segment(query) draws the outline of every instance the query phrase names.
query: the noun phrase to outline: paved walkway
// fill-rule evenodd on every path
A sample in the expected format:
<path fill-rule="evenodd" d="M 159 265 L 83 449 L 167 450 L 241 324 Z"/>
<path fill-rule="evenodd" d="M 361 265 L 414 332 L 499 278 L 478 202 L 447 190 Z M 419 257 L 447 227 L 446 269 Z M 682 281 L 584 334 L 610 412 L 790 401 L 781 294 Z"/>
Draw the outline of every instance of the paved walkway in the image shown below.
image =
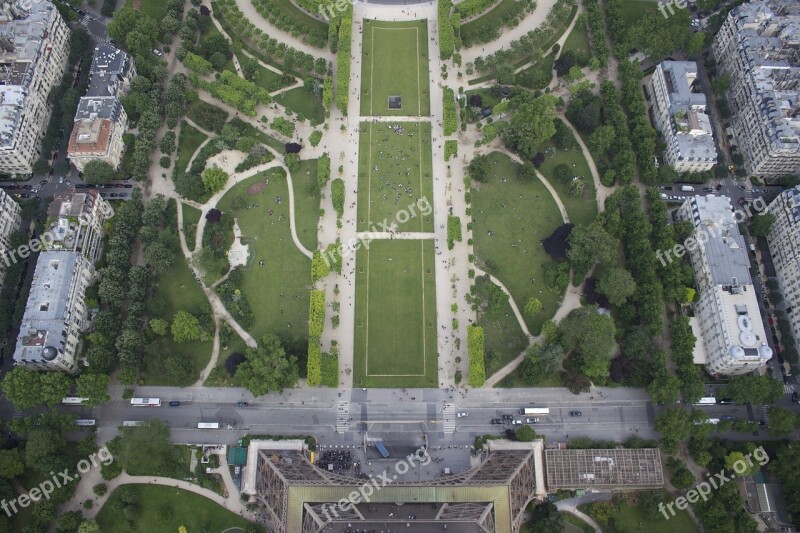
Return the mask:
<path fill-rule="evenodd" d="M 577 509 L 577 506 L 562 500 L 557 502 L 555 504 L 559 511 L 570 513 L 587 523 L 591 527 L 598 533 L 602 533 L 602 530 L 598 524 L 589 516 Z"/>

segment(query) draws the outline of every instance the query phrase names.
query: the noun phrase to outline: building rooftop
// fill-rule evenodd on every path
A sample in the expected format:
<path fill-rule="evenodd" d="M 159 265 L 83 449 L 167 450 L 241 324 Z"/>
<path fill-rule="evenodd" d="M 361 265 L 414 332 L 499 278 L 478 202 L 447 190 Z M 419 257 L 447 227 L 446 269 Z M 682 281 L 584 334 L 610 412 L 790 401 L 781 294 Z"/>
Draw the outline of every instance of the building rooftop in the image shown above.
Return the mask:
<path fill-rule="evenodd" d="M 107 43 L 102 43 L 95 48 L 90 70 L 90 81 L 86 96 L 118 96 L 122 85 L 131 72 L 132 64 L 130 56 L 126 53 Z"/>
<path fill-rule="evenodd" d="M 40 252 L 21 325 L 14 357 L 16 363 L 51 361 L 57 357 L 59 352 L 63 352 L 65 323 L 68 319 L 67 303 L 72 286 L 71 282 L 82 254 L 75 252 L 51 252 Z"/>
<path fill-rule="evenodd" d="M 68 152 L 70 156 L 84 154 L 107 153 L 113 125 L 112 120 L 95 118 L 94 119 L 78 120 L 74 123 L 73 129 L 70 136 L 68 147 Z"/>
<path fill-rule="evenodd" d="M 116 121 L 120 114 L 122 109 L 121 104 L 117 98 L 112 96 L 107 96 L 103 97 L 81 97 L 76 111 L 75 120 L 101 118 Z"/>
<path fill-rule="evenodd" d="M 654 448 L 640 449 L 545 449 L 546 474 L 548 490 L 594 488 L 627 488 L 662 487 L 664 482 L 660 451 Z"/>
<path fill-rule="evenodd" d="M 692 221 L 698 233 L 703 233 L 708 239 L 699 250 L 710 270 L 711 280 L 714 285 L 752 285 L 752 280 L 750 274 L 750 264 L 745 241 L 734 218 L 730 198 L 723 196 L 708 195 L 691 197 L 687 200 L 691 205 Z"/>

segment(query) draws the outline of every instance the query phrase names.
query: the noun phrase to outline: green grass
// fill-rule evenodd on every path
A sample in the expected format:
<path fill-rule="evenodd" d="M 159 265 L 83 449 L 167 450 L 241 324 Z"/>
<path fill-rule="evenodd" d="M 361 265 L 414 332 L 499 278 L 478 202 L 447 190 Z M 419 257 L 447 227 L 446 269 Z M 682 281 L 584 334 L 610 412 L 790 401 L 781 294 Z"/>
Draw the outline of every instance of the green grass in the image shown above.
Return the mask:
<path fill-rule="evenodd" d="M 536 63 L 516 74 L 517 83 L 534 90 L 542 90 L 549 86 L 553 76 L 553 66 L 555 58 L 555 54 L 551 53 L 542 58 Z M 531 77 L 529 82 L 528 77 Z"/>
<path fill-rule="evenodd" d="M 500 27 L 504 26 L 503 18 L 507 13 L 515 8 L 516 0 L 503 0 L 498 5 L 476 18 L 465 24 L 461 25 L 460 32 L 463 39 L 468 42 L 470 34 L 474 33 L 484 26 L 489 24 Z"/>
<path fill-rule="evenodd" d="M 149 485 L 135 485 L 139 495 L 138 501 L 139 513 L 134 522 L 127 522 L 121 511 L 123 505 L 120 499 L 121 490 L 117 490 L 112 494 L 98 514 L 97 519 L 102 531 L 148 533 L 159 531 L 178 531 L 179 526 L 185 526 L 189 532 L 196 531 L 222 532 L 227 529 L 236 527 L 244 529 L 251 528 L 258 532 L 266 531 L 262 526 L 252 523 L 201 496 L 172 487 Z M 165 523 L 159 519 L 158 512 L 166 508 L 170 509 L 171 518 Z"/>
<path fill-rule="evenodd" d="M 636 493 L 631 493 L 621 497 L 618 511 L 612 511 L 611 516 L 614 520 L 609 520 L 609 524 L 599 523 L 605 533 L 625 533 L 635 531 L 645 531 L 653 533 L 696 532 L 697 528 L 686 510 L 675 509 L 676 515 L 667 520 L 662 519 L 654 522 L 647 519 L 647 514 L 641 506 L 636 504 Z M 666 491 L 662 491 L 661 501 L 668 502 L 675 498 Z M 577 507 L 582 511 L 588 514 L 586 504 Z"/>
<path fill-rule="evenodd" d="M 178 141 L 177 156 L 175 167 L 175 174 L 180 173 L 185 173 L 188 164 L 192 156 L 199 146 L 207 139 L 206 135 L 184 121 L 182 124 Z"/>
<path fill-rule="evenodd" d="M 360 131 L 358 207 L 358 231 L 388 231 L 378 226 L 381 222 L 389 226 L 396 224 L 398 231 L 433 232 L 433 215 L 420 216 L 418 206 L 425 206 L 421 199 L 427 199 L 429 205 L 433 205 L 430 123 L 402 122 L 403 134 L 390 129 L 389 124 L 368 122 L 361 125 Z M 411 215 L 410 205 L 415 208 L 417 215 L 404 221 L 405 215 Z M 353 200 L 345 198 L 346 203 Z"/>
<path fill-rule="evenodd" d="M 571 223 L 576 224 L 588 224 L 596 218 L 597 212 L 596 193 L 592 176 L 589 166 L 576 142 L 569 151 L 562 151 L 551 144 L 547 146 L 554 148 L 556 153 L 552 156 L 547 155 L 539 170 L 548 180 L 559 195 L 564 205 Z M 561 182 L 555 178 L 554 169 L 562 163 L 568 165 L 575 176 L 583 176 L 585 185 L 584 190 L 581 196 L 572 196 L 568 194 L 569 182 Z M 546 146 L 538 149 L 544 153 Z"/>
<path fill-rule="evenodd" d="M 286 15 L 287 15 L 296 22 L 301 28 L 303 26 L 326 33 L 328 32 L 328 24 L 313 17 L 297 7 L 289 0 L 273 0 L 276 6 Z"/>
<path fill-rule="evenodd" d="M 300 241 L 306 248 L 312 251 L 316 249 L 318 241 L 317 236 L 318 232 L 317 228 L 319 220 L 320 198 L 319 189 L 317 185 L 317 159 L 301 160 L 298 170 L 292 171 L 292 177 L 294 188 L 296 223 L 297 234 Z"/>
<path fill-rule="evenodd" d="M 365 20 L 363 34 L 362 80 L 361 116 L 377 116 L 398 115 L 425 116 L 430 114 L 428 64 L 427 21 L 393 22 Z M 388 109 L 388 96 L 402 96 L 402 109 Z"/>
<path fill-rule="evenodd" d="M 479 317 L 478 323 L 484 328 L 486 361 L 485 369 L 487 378 L 492 375 L 522 353 L 528 344 L 527 338 L 520 326 L 509 303 L 508 302 L 498 318 L 490 320 L 485 317 Z M 492 283 L 481 276 L 475 283 Z"/>
<path fill-rule="evenodd" d="M 163 0 L 141 0 L 141 4 L 140 11 L 150 16 L 157 22 L 161 21 L 167 15 L 166 2 Z M 134 0 L 125 0 L 125 4 L 124 7 L 133 9 Z"/>
<path fill-rule="evenodd" d="M 627 26 L 635 23 L 642 19 L 647 12 L 657 9 L 658 3 L 652 0 L 623 0 L 622 7 L 623 13 L 623 19 Z"/>
<path fill-rule="evenodd" d="M 193 206 L 184 203 L 182 207 L 183 217 L 183 230 L 185 235 L 187 247 L 191 250 L 194 250 L 195 240 L 195 230 L 201 216 L 201 211 Z"/>
<path fill-rule="evenodd" d="M 367 387 L 432 387 L 438 385 L 436 340 L 437 336 L 434 248 L 432 240 L 372 240 L 368 250 L 363 247 L 357 251 L 356 298 L 356 321 L 354 363 L 354 385 Z"/>
<path fill-rule="evenodd" d="M 150 318 L 161 318 L 171 323 L 176 312 L 182 310 L 192 313 L 202 311 L 209 313 L 211 310 L 206 297 L 196 281 L 182 254 L 178 252 L 175 259 L 175 264 L 170 271 L 160 274 L 153 295 L 150 307 L 158 310 L 158 314 Z M 192 361 L 195 373 L 198 377 L 200 372 L 205 367 L 211 356 L 212 340 L 204 342 L 198 341 L 179 343 L 173 341 L 169 331 L 162 339 L 164 349 L 171 353 L 175 352 L 182 353 Z M 174 385 L 165 377 L 159 354 L 144 354 L 141 375 L 147 385 Z"/>
<path fill-rule="evenodd" d="M 254 83 L 258 86 L 270 92 L 272 92 L 287 86 L 291 84 L 286 84 L 282 75 L 264 67 L 258 62 L 257 67 L 258 76 Z M 242 54 L 242 57 L 247 61 L 252 59 Z"/>
<path fill-rule="evenodd" d="M 233 213 L 245 239 L 250 239 L 250 260 L 244 271 L 241 290 L 246 296 L 254 315 L 254 324 L 250 331 L 256 340 L 268 333 L 273 333 L 284 339 L 294 338 L 307 339 L 310 273 L 310 260 L 297 249 L 291 237 L 289 222 L 289 201 L 287 181 L 282 171 L 272 169 L 243 181 L 228 191 L 218 204 L 217 209 Z M 265 181 L 269 182 L 264 192 L 254 195 L 247 195 L 249 186 Z M 260 204 L 256 209 L 233 208 L 239 202 L 245 205 Z M 275 201 L 279 195 L 283 201 L 279 204 Z M 263 259 L 264 267 L 258 266 Z"/>
<path fill-rule="evenodd" d="M 538 179 L 526 184 L 517 178 L 520 166 L 503 154 L 494 152 L 489 155 L 493 166 L 487 184 L 475 184 L 472 194 L 472 210 L 475 253 L 483 269 L 498 278 L 510 291 L 518 307 L 522 309 L 529 297 L 539 298 L 543 306 L 542 312 L 533 318 L 525 317 L 530 333 L 537 335 L 542 323 L 556 312 L 562 296 L 551 292 L 545 287 L 543 266 L 552 261 L 540 246 L 540 241 L 550 235 L 562 222 L 557 206 L 549 192 Z"/>
<path fill-rule="evenodd" d="M 583 58 L 581 62 L 587 62 L 591 56 L 591 52 L 588 34 L 585 25 L 576 23 L 572 30 L 565 41 L 561 52 L 562 54 L 571 50 L 575 52 L 577 56 Z"/>
<path fill-rule="evenodd" d="M 304 117 L 310 121 L 312 125 L 318 125 L 324 123 L 326 116 L 326 112 L 322 102 L 321 98 L 309 92 L 302 87 L 298 87 L 279 94 L 274 97 L 275 102 L 282 105 L 293 112 Z"/>

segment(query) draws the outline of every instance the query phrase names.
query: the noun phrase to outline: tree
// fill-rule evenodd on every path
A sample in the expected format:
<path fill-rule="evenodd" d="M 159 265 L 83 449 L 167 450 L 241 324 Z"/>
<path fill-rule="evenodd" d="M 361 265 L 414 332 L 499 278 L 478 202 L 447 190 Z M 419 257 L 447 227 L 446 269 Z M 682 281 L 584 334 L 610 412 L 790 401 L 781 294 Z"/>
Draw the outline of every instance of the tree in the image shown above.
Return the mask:
<path fill-rule="evenodd" d="M 76 392 L 79 397 L 88 398 L 86 404 L 90 406 L 95 406 L 108 401 L 110 397 L 108 393 L 109 376 L 104 374 L 94 374 L 84 373 L 79 376 L 76 381 Z"/>
<path fill-rule="evenodd" d="M 98 523 L 93 519 L 85 521 L 81 524 L 78 530 L 78 533 L 100 533 L 100 527 Z"/>
<path fill-rule="evenodd" d="M 101 160 L 91 160 L 85 166 L 83 172 L 84 177 L 83 178 L 86 182 L 96 184 L 103 184 L 113 180 L 115 177 L 115 169 L 108 163 Z"/>
<path fill-rule="evenodd" d="M 576 141 L 575 140 L 571 130 L 561 119 L 555 119 L 555 126 L 556 130 L 552 140 L 558 148 L 562 150 L 567 150 L 573 147 Z"/>
<path fill-rule="evenodd" d="M 516 440 L 522 442 L 530 442 L 536 439 L 536 434 L 534 430 L 528 425 L 523 425 L 517 429 L 515 435 Z"/>
<path fill-rule="evenodd" d="M 212 167 L 205 169 L 202 175 L 202 180 L 206 190 L 211 193 L 217 192 L 223 188 L 227 182 L 229 175 L 218 166 L 214 165 Z"/>
<path fill-rule="evenodd" d="M 675 468 L 672 476 L 670 482 L 674 487 L 680 490 L 685 490 L 695 484 L 695 477 L 691 472 L 682 462 L 678 461 L 681 464 Z"/>
<path fill-rule="evenodd" d="M 555 505 L 549 501 L 545 501 L 535 505 L 531 511 L 531 521 L 528 523 L 532 525 L 532 531 L 535 533 L 561 533 L 564 529 L 564 525 L 562 516 Z"/>
<path fill-rule="evenodd" d="M 659 370 L 656 376 L 647 387 L 647 391 L 652 397 L 654 402 L 658 404 L 672 404 L 679 398 L 680 392 L 680 383 L 679 379 L 664 368 Z"/>
<path fill-rule="evenodd" d="M 588 377 L 594 381 L 604 381 L 608 375 L 608 367 L 614 343 L 615 329 L 613 320 L 610 316 L 597 313 L 597 306 L 588 306 L 573 310 L 559 325 L 560 343 L 566 351 L 576 351 L 580 356 L 580 369 Z"/>
<path fill-rule="evenodd" d="M 520 105 L 515 105 L 516 97 L 512 100 L 512 107 L 516 107 L 516 111 L 502 133 L 503 140 L 510 149 L 518 151 L 525 157 L 530 159 L 536 154 L 540 145 L 555 135 L 556 130 L 554 121 L 556 117 L 554 108 L 556 100 L 552 95 L 543 95 L 532 100 L 525 101 Z"/>
<path fill-rule="evenodd" d="M 159 241 L 155 241 L 146 246 L 144 252 L 144 257 L 148 264 L 152 266 L 160 273 L 167 272 L 173 267 L 175 260 L 175 254 L 171 250 L 167 248 L 163 242 Z"/>
<path fill-rule="evenodd" d="M 749 229 L 751 235 L 756 237 L 768 235 L 776 218 L 772 213 L 764 213 L 755 216 L 750 220 Z"/>
<path fill-rule="evenodd" d="M 27 466 L 43 473 L 51 471 L 57 471 L 63 468 L 64 464 L 67 460 L 66 453 L 66 440 L 59 432 L 46 428 L 38 429 L 38 428 L 29 432 L 28 439 L 25 449 L 25 461 Z"/>
<path fill-rule="evenodd" d="M 636 284 L 631 274 L 625 268 L 612 268 L 601 278 L 597 284 L 596 288 L 598 292 L 605 295 L 611 304 L 617 307 L 621 306 L 626 302 L 627 298 L 634 294 L 636 288 Z"/>
<path fill-rule="evenodd" d="M 790 434 L 798 424 L 797 415 L 792 411 L 786 408 L 773 406 L 768 410 L 769 422 L 769 434 L 773 437 L 778 437 Z"/>
<path fill-rule="evenodd" d="M 536 385 L 544 375 L 555 372 L 560 369 L 561 363 L 564 356 L 564 350 L 560 344 L 551 340 L 546 340 L 544 343 L 531 346 L 526 352 L 525 358 L 520 368 L 520 372 L 524 382 L 529 385 Z"/>
<path fill-rule="evenodd" d="M 748 476 L 754 474 L 760 469 L 757 463 L 755 463 L 751 466 L 745 457 L 744 453 L 737 451 L 732 451 L 725 456 L 725 468 L 730 471 L 735 471 L 738 476 Z M 737 468 L 740 464 L 742 468 Z"/>
<path fill-rule="evenodd" d="M 690 35 L 686 46 L 688 55 L 693 58 L 699 56 L 706 44 L 709 34 L 702 32 L 695 32 Z"/>
<path fill-rule="evenodd" d="M 519 170 L 518 177 L 523 181 L 527 183 L 534 181 L 537 177 L 536 172 L 536 168 L 532 162 L 526 161 Z"/>
<path fill-rule="evenodd" d="M 162 336 L 166 334 L 169 326 L 169 323 L 165 320 L 157 318 L 154 318 L 149 320 L 148 324 L 152 332 L 158 335 Z"/>
<path fill-rule="evenodd" d="M 751 403 L 755 405 L 771 405 L 776 403 L 783 395 L 783 387 L 780 382 L 767 375 L 761 376 L 744 375 L 732 377 L 728 384 L 723 390 L 723 396 L 731 398 L 740 403 Z"/>
<path fill-rule="evenodd" d="M 20 475 L 25 471 L 25 464 L 19 448 L 14 448 L 12 449 L 8 449 L 0 450 L 0 477 L 7 479 L 10 479 Z"/>
<path fill-rule="evenodd" d="M 476 155 L 468 166 L 468 173 L 471 178 L 479 182 L 484 183 L 488 181 L 488 174 L 491 166 L 488 155 Z"/>
<path fill-rule="evenodd" d="M 616 239 L 607 232 L 598 219 L 587 225 L 577 225 L 572 231 L 568 240 L 570 248 L 567 254 L 570 261 L 576 272 L 576 278 L 581 279 L 595 264 L 611 261 L 616 255 Z"/>
<path fill-rule="evenodd" d="M 72 385 L 72 381 L 70 377 L 65 374 L 58 372 L 46 372 L 39 375 L 39 389 L 41 396 L 41 403 L 48 406 L 58 405 L 64 397 L 68 396 Z"/>
<path fill-rule="evenodd" d="M 236 371 L 236 376 L 242 384 L 246 388 L 255 396 L 259 396 L 271 391 L 281 391 L 285 388 L 294 386 L 299 377 L 299 373 L 296 356 L 286 355 L 278 337 L 270 334 L 263 337 L 257 348 L 248 348 L 245 353 L 245 362 L 239 365 Z"/>
<path fill-rule="evenodd" d="M 542 311 L 543 307 L 541 301 L 536 298 L 529 298 L 525 305 L 524 311 L 527 316 L 532 317 L 538 314 Z"/>
<path fill-rule="evenodd" d="M 116 462 L 127 471 L 146 472 L 150 475 L 156 475 L 173 474 L 177 463 L 181 461 L 181 453 L 170 441 L 170 429 L 160 420 L 155 419 L 145 422 L 143 426 L 131 427 L 123 427 L 120 436 L 112 442 L 111 448 Z"/>
<path fill-rule="evenodd" d="M 176 145 L 176 134 L 172 131 L 167 131 L 159 142 L 159 147 L 161 152 L 165 154 L 170 154 L 175 151 Z"/>
<path fill-rule="evenodd" d="M 2 385 L 3 392 L 6 398 L 19 410 L 27 409 L 41 405 L 41 395 L 39 389 L 39 374 L 21 366 L 17 366 L 7 373 Z"/>
<path fill-rule="evenodd" d="M 662 434 L 662 446 L 666 453 L 672 454 L 676 449 L 679 442 L 686 439 L 689 435 L 691 425 L 689 412 L 682 409 L 675 408 L 662 411 L 656 418 L 654 429 Z"/>
<path fill-rule="evenodd" d="M 513 84 L 515 79 L 515 70 L 513 65 L 508 63 L 499 63 L 495 69 L 495 75 L 497 82 L 501 84 L 508 85 Z"/>
<path fill-rule="evenodd" d="M 180 343 L 190 341 L 206 341 L 208 336 L 201 327 L 197 318 L 193 315 L 185 311 L 178 311 L 173 318 L 171 329 L 172 336 L 174 341 Z"/>

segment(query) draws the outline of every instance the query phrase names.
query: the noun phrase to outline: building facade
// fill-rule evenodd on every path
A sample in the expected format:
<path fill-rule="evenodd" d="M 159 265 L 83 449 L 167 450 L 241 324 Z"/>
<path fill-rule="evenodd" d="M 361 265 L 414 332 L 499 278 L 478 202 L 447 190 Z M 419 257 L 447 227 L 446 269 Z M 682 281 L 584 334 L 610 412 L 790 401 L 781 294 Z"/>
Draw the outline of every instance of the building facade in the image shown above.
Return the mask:
<path fill-rule="evenodd" d="M 128 126 L 128 117 L 119 99 L 129 88 L 131 79 L 136 73 L 132 58 L 124 52 L 104 42 L 96 47 L 90 69 L 89 87 L 85 96 L 80 99 L 68 145 L 68 155 L 72 163 L 79 171 L 83 171 L 88 162 L 94 160 L 104 161 L 116 169 L 121 162 L 124 148 L 123 136 Z"/>
<path fill-rule="evenodd" d="M 47 102 L 51 89 L 61 81 L 66 68 L 69 45 L 69 29 L 53 4 L 49 2 L 22 2 L 16 1 L 0 6 L 0 85 L 0 174 L 29 174 L 39 155 L 42 137 L 49 120 L 50 111 Z"/>
<path fill-rule="evenodd" d="M 702 172 L 712 169 L 717 160 L 717 153 L 714 142 L 710 119 L 706 113 L 706 98 L 702 92 L 694 92 L 694 82 L 697 78 L 697 65 L 693 62 L 664 61 L 657 66 L 650 80 L 655 126 L 662 132 L 667 147 L 664 154 L 665 162 L 674 168 L 678 173 L 691 172 Z"/>
<path fill-rule="evenodd" d="M 94 189 L 84 192 L 74 192 L 53 202 L 51 212 L 57 215 L 47 229 L 47 238 L 43 237 L 46 250 L 39 255 L 14 355 L 14 364 L 37 370 L 74 373 L 78 368 L 77 357 L 81 332 L 89 326 L 89 311 L 85 299 L 86 290 L 96 279 L 95 262 L 101 254 L 103 222 L 113 215 L 113 209 Z"/>
<path fill-rule="evenodd" d="M 21 220 L 21 210 L 19 205 L 7 194 L 5 190 L 0 189 L 0 259 L 0 287 L 2 287 L 5 270 L 12 262 L 9 237 L 20 228 Z"/>
<path fill-rule="evenodd" d="M 719 67 L 719 74 L 727 74 L 731 77 L 727 98 L 731 113 L 731 124 L 736 143 L 744 159 L 745 169 L 749 174 L 768 179 L 797 174 L 800 170 L 800 57 L 797 51 L 800 40 L 800 4 L 794 0 L 758 0 L 741 5 L 731 12 L 713 40 L 713 51 Z"/>
<path fill-rule="evenodd" d="M 776 217 L 767 239 L 781 293 L 784 297 L 787 319 L 790 321 L 796 344 L 800 338 L 800 186 L 783 191 L 769 206 L 769 211 Z"/>
<path fill-rule="evenodd" d="M 765 365 L 772 357 L 750 273 L 750 262 L 745 241 L 738 229 L 729 197 L 708 195 L 689 197 L 678 210 L 677 217 L 691 223 L 695 228 L 692 236 L 695 245 L 686 245 L 695 275 L 698 292 L 691 324 L 697 340 L 694 353 L 695 363 L 704 364 L 711 375 L 739 375 L 751 372 Z"/>

